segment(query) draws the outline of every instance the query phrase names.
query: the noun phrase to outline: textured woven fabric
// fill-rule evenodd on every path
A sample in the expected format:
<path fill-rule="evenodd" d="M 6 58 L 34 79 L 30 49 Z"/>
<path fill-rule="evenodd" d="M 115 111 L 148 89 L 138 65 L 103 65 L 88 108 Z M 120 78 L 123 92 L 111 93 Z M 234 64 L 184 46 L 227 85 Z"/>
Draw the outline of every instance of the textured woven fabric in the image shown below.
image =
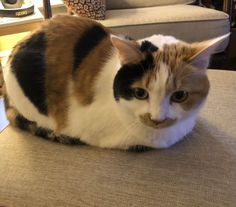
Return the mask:
<path fill-rule="evenodd" d="M 156 34 L 171 35 L 177 38 L 188 42 L 201 41 L 209 39 L 229 33 L 230 28 L 228 20 L 216 20 L 218 21 L 188 22 L 171 23 L 155 24 L 135 25 L 131 26 L 111 27 L 112 31 L 116 34 L 126 34 L 131 37 L 135 39 L 141 39 L 147 36 L 152 36 L 150 35 Z M 224 51 L 228 44 L 229 38 L 223 42 L 219 46 L 215 53 Z"/>
<path fill-rule="evenodd" d="M 228 19 L 228 15 L 223 12 L 215 10 L 192 5 L 172 5 L 170 6 L 163 6 L 143 8 L 133 9 L 129 9 L 115 10 L 107 11 L 106 15 L 107 17 L 105 21 L 101 21 L 105 26 L 110 27 L 115 27 L 133 25 L 151 24 L 162 23 L 172 23 L 185 22 L 204 21 Z"/>
<path fill-rule="evenodd" d="M 236 72 L 220 71 L 209 71 L 211 86 L 209 98 L 204 109 L 200 115 L 197 125 L 194 130 L 185 140 L 166 150 L 155 150 L 140 154 L 113 150 L 107 150 L 86 146 L 67 146 L 50 142 L 19 131 L 9 127 L 0 134 L 0 206 L 13 207 L 52 207 L 56 206 L 61 207 L 69 206 L 80 207 L 88 206 L 109 207 L 113 206 L 120 207 L 130 206 L 135 207 L 145 206 L 172 207 L 182 207 L 186 206 L 195 207 L 235 207 L 236 199 L 236 95 Z"/>
<path fill-rule="evenodd" d="M 178 4 L 188 4 L 196 2 L 192 0 L 106 0 L 108 10 L 113 9 L 119 9 L 136 8 L 144 7 L 157 6 L 169 5 Z"/>
<path fill-rule="evenodd" d="M 64 4 L 71 10 L 69 11 L 75 14 L 78 14 L 79 16 L 86 17 L 97 20 L 101 20 L 105 19 L 105 13 L 106 7 L 105 0 L 63 0 Z"/>

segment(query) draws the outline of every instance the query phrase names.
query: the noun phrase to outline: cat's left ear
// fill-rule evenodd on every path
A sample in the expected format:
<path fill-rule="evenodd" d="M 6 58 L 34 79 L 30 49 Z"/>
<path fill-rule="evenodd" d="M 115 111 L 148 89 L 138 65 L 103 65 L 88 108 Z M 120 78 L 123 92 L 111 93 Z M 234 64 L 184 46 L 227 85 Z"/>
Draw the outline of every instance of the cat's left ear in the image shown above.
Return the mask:
<path fill-rule="evenodd" d="M 120 37 L 112 36 L 111 39 L 111 41 L 115 48 L 118 50 L 120 61 L 122 65 L 130 63 L 134 64 L 139 62 L 140 61 L 144 58 L 144 56 L 137 46 L 139 45 L 134 43 L 136 42 L 135 41 L 131 41 L 119 38 Z"/>
<path fill-rule="evenodd" d="M 201 69 L 205 69 L 208 67 L 210 60 L 211 55 L 215 52 L 220 43 L 222 43 L 225 39 L 229 37 L 230 33 L 227 34 L 213 39 L 197 43 L 192 43 L 191 45 L 191 49 L 192 53 L 188 60 L 186 61 L 190 64 L 196 67 Z"/>

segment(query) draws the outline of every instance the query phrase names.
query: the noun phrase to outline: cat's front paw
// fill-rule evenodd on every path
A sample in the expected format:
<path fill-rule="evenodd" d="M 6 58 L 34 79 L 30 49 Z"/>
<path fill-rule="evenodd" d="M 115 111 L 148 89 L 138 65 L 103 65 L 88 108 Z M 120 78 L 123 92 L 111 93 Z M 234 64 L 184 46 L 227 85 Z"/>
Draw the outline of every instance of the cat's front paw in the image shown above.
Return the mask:
<path fill-rule="evenodd" d="M 152 148 L 147 146 L 139 145 L 133 145 L 135 146 L 130 146 L 128 149 L 128 151 L 133 152 L 146 152 L 154 149 Z"/>
<path fill-rule="evenodd" d="M 165 149 L 169 148 L 174 145 L 178 142 L 184 138 L 184 136 L 182 137 L 176 137 L 178 136 L 174 137 L 160 139 L 155 141 L 154 144 L 155 148 L 160 149 Z"/>

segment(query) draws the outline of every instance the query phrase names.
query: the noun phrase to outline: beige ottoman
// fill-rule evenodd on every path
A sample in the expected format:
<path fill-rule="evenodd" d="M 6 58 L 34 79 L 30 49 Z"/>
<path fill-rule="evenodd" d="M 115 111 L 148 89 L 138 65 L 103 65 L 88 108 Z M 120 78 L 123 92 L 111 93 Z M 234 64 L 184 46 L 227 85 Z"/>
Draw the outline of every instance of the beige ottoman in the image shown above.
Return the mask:
<path fill-rule="evenodd" d="M 177 207 L 181 206 L 194 207 L 236 207 L 236 91 L 236 72 L 210 70 L 209 75 L 211 83 L 211 89 L 209 98 L 195 129 L 185 140 L 166 150 L 155 150 L 144 153 L 135 153 L 100 149 L 88 146 L 67 146 L 47 141 L 9 127 L 0 134 L 0 206 L 11 207 L 35 207 L 42 206 L 47 207 L 54 206 L 59 207 L 76 206 L 80 207 L 87 206 L 110 207 L 122 206 L 135 207 L 145 206 L 160 207 Z"/>

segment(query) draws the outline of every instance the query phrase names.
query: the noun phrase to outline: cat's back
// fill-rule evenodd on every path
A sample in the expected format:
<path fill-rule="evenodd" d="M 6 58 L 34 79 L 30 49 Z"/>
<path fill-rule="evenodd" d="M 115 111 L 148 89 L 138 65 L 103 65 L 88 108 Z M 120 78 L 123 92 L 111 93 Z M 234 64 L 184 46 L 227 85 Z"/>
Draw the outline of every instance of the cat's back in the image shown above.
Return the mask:
<path fill-rule="evenodd" d="M 24 39 L 17 44 L 14 48 L 12 53 L 10 57 L 10 61 L 13 65 L 17 58 L 16 56 L 20 53 L 27 54 L 25 53 L 34 55 L 37 51 L 45 54 L 47 60 L 44 61 L 50 62 L 50 58 L 54 59 L 58 58 L 57 61 L 63 60 L 67 54 L 71 56 L 71 58 L 75 56 L 75 48 L 78 43 L 80 43 L 80 49 L 87 49 L 84 47 L 88 47 L 89 41 L 92 45 L 96 41 L 100 41 L 103 38 L 109 38 L 110 31 L 106 28 L 101 25 L 101 24 L 87 18 L 71 16 L 69 15 L 57 15 L 50 20 L 46 21 L 36 30 Z"/>
<path fill-rule="evenodd" d="M 4 77 L 6 84 L 7 94 L 11 104 L 15 108 L 28 119 L 39 123 L 39 125 L 46 126 L 53 128 L 64 125 L 67 114 L 66 113 L 69 103 L 68 104 L 69 88 L 73 79 L 75 81 L 75 89 L 83 90 L 78 85 L 84 77 L 78 78 L 78 72 L 85 75 L 92 74 L 94 71 L 86 72 L 84 71 L 95 70 L 93 65 L 84 67 L 84 63 L 89 59 L 94 58 L 91 62 L 99 64 L 101 56 L 105 56 L 107 50 L 103 48 L 111 48 L 110 37 L 110 32 L 100 24 L 90 19 L 75 17 L 67 15 L 59 15 L 44 23 L 30 35 L 16 45 L 11 54 L 4 73 Z"/>

